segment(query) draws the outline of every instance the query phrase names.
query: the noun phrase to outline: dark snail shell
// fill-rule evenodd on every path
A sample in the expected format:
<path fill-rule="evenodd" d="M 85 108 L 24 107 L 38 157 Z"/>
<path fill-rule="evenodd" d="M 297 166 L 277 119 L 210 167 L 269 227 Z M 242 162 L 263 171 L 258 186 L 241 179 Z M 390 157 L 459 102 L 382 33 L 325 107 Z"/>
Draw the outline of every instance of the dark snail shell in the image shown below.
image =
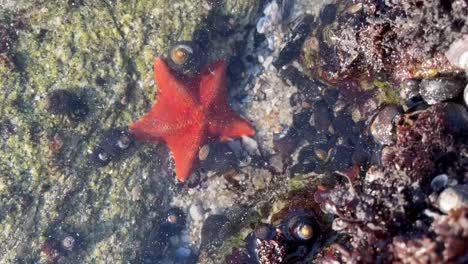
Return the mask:
<path fill-rule="evenodd" d="M 290 212 L 287 216 L 286 216 L 281 224 L 281 230 L 286 240 L 293 242 L 298 242 L 303 243 L 307 242 L 314 241 L 317 236 L 317 224 L 312 214 L 301 210 Z"/>
<path fill-rule="evenodd" d="M 176 72 L 185 75 L 191 75 L 195 73 L 199 72 L 202 65 L 203 57 L 202 53 L 198 45 L 193 42 L 185 41 L 181 42 L 177 42 L 173 45 L 169 49 L 166 56 L 168 65 Z"/>

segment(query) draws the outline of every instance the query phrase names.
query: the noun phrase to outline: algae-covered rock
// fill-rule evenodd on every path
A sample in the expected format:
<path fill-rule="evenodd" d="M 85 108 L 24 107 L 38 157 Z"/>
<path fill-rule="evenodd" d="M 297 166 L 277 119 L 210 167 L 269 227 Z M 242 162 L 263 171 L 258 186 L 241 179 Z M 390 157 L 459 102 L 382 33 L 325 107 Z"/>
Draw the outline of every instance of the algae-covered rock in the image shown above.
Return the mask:
<path fill-rule="evenodd" d="M 211 8 L 211 1 L 118 1 L 64 0 L 60 1 L 0 1 L 0 42 L 7 43 L 9 48 L 0 52 L 0 263 L 44 263 L 48 261 L 63 263 L 103 263 L 135 263 L 141 260 L 145 235 L 155 227 L 155 221 L 168 206 L 174 180 L 160 169 L 159 153 L 164 153 L 159 146 L 135 146 L 128 148 L 124 158 L 112 161 L 105 166 L 92 160 L 103 157 L 94 154 L 104 135 L 109 129 L 126 127 L 145 113 L 157 97 L 153 78 L 152 62 L 174 41 L 190 39 L 194 30 L 201 25 Z M 220 6 L 222 13 L 231 16 L 244 24 L 255 16 L 259 1 L 253 0 L 224 1 Z M 83 103 L 69 107 L 87 107 L 78 120 L 71 115 L 54 111 L 55 104 L 50 103 L 50 93 L 67 90 Z M 80 241 L 71 251 L 64 247 L 62 240 L 71 235 L 67 242 Z"/>

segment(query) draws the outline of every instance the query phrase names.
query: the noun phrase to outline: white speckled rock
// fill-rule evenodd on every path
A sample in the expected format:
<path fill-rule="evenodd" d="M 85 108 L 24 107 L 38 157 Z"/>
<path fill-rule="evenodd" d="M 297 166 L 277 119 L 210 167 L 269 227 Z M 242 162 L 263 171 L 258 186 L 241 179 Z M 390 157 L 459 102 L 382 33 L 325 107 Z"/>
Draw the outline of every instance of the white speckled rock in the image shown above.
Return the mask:
<path fill-rule="evenodd" d="M 468 83 L 464 90 L 464 101 L 467 106 L 468 106 Z"/>
<path fill-rule="evenodd" d="M 297 87 L 287 85 L 283 82 L 276 72 L 272 71 L 262 73 L 256 80 L 255 84 L 250 92 L 257 99 L 248 101 L 243 104 L 243 108 L 251 109 L 245 113 L 248 119 L 252 120 L 257 131 L 255 138 L 261 149 L 273 153 L 273 135 L 281 132 L 284 127 L 292 124 L 294 111 L 290 104 L 290 99 L 291 95 L 297 92 Z"/>
<path fill-rule="evenodd" d="M 446 78 L 437 78 L 435 79 L 427 79 L 423 80 L 420 84 L 420 95 L 427 103 L 432 105 L 441 102 L 451 99 L 456 98 L 462 91 L 464 87 L 464 81 L 460 79 Z"/>
<path fill-rule="evenodd" d="M 191 217 L 193 221 L 198 222 L 203 220 L 203 217 L 204 211 L 201 203 L 197 202 L 193 202 L 189 209 L 190 218 Z"/>
<path fill-rule="evenodd" d="M 447 214 L 450 210 L 468 206 L 468 185 L 458 185 L 456 186 L 447 188 L 439 195 L 438 202 L 438 206 L 441 211 Z"/>
<path fill-rule="evenodd" d="M 258 144 L 253 138 L 244 136 L 242 139 L 243 146 L 250 155 L 260 155 L 260 152 L 258 148 Z"/>
<path fill-rule="evenodd" d="M 465 70 L 466 71 L 468 71 L 468 35 L 465 35 L 464 37 L 458 40 L 454 41 L 451 45 L 449 49 L 445 54 L 447 58 L 453 65 L 461 68 Z"/>

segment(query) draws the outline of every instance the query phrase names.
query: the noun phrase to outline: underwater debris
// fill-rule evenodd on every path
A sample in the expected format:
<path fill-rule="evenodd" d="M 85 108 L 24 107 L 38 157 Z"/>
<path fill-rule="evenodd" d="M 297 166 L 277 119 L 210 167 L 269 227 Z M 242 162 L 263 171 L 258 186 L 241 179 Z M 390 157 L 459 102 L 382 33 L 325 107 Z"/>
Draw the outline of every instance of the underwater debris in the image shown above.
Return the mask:
<path fill-rule="evenodd" d="M 90 157 L 91 163 L 98 167 L 106 166 L 108 164 L 112 161 L 116 161 L 119 160 L 129 153 L 129 147 L 134 143 L 134 137 L 125 129 L 116 128 L 107 130 L 103 133 L 102 138 L 98 145 L 94 149 Z"/>

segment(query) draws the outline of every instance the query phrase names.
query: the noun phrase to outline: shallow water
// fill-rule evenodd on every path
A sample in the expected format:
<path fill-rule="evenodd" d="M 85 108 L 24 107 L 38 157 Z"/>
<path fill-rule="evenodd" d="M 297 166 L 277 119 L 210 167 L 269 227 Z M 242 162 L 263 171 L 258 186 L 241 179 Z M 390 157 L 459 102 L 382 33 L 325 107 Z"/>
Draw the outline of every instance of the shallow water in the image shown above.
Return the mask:
<path fill-rule="evenodd" d="M 382 17 L 391 16 L 392 8 L 380 5 L 306 0 L 261 1 L 253 0 L 191 2 L 187 1 L 0 1 L 0 263 L 311 263 L 350 262 L 357 259 L 396 261 L 411 258 L 399 251 L 400 239 L 416 243 L 406 230 L 414 230 L 437 242 L 441 262 L 451 234 L 442 235 L 440 225 L 468 230 L 462 219 L 468 214 L 446 215 L 451 209 L 466 206 L 468 115 L 462 93 L 467 84 L 464 71 L 451 65 L 442 53 L 416 52 L 390 37 L 386 32 L 406 30 L 390 21 L 386 31 L 381 29 L 372 8 L 376 8 Z M 459 204 L 441 199 L 443 190 L 454 193 Z M 460 36 L 444 32 L 448 37 L 438 42 L 440 47 L 448 47 L 447 41 Z M 455 7 L 448 11 L 454 18 L 462 12 Z M 420 42 L 434 45 L 435 40 L 422 38 Z M 406 52 L 413 56 L 410 64 L 405 61 Z M 433 9 L 428 5 L 424 14 L 430 16 Z M 367 245 L 356 237 L 368 237 Z M 468 242 L 466 236 L 458 236 L 458 240 Z M 370 248 L 368 256 L 361 251 Z"/>

